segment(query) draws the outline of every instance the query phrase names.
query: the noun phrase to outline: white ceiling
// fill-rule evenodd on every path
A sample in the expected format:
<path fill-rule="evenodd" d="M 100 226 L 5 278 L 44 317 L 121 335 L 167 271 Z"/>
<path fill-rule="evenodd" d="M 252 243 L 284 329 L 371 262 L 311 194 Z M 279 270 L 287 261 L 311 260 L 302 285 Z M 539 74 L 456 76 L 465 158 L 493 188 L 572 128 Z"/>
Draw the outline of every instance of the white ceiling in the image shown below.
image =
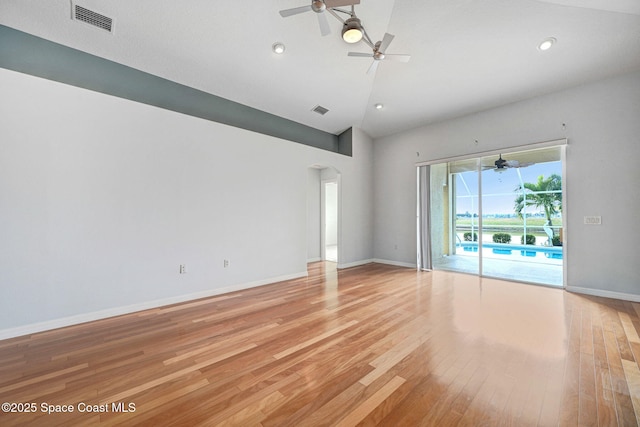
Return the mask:
<path fill-rule="evenodd" d="M 165 0 L 75 0 L 76 4 L 114 18 L 113 34 L 71 19 L 71 0 L 1 0 L 0 7 L 1 24 L 332 133 L 339 133 L 354 125 L 375 138 L 436 121 L 459 116 L 611 76 L 640 69 L 640 15 L 600 10 L 604 8 L 640 11 L 640 0 L 557 0 L 564 5 L 532 0 L 362 0 L 355 10 L 375 43 L 387 32 L 396 36 L 386 53 L 405 53 L 413 55 L 408 63 L 385 61 L 372 76 L 365 74 L 371 62 L 368 58 L 347 57 L 347 51 L 371 52 L 363 42 L 349 46 L 340 39 L 341 24 L 329 15 L 332 34 L 322 38 L 314 12 L 282 18 L 277 11 L 309 4 L 309 0 L 264 0 L 260 1 L 212 0 L 169 1 Z M 550 51 L 540 52 L 536 45 L 549 36 L 559 40 Z M 286 44 L 286 52 L 279 57 L 270 50 L 276 40 Z M 319 104 L 331 110 L 323 117 L 310 110 Z M 386 108 L 378 112 L 373 106 L 382 102 Z M 586 4 L 597 8 L 574 7 L 570 4 Z"/>

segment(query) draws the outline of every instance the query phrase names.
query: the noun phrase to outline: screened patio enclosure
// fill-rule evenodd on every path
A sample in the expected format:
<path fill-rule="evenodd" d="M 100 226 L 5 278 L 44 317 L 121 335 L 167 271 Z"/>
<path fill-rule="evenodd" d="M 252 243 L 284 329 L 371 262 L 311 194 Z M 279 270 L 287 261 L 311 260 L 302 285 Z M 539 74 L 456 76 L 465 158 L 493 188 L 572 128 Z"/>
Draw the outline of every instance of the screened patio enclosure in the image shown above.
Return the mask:
<path fill-rule="evenodd" d="M 506 279 L 562 287 L 564 282 L 564 259 L 563 184 L 564 143 L 518 151 L 486 154 L 480 157 L 448 160 L 419 166 L 419 207 L 418 211 L 419 265 L 423 268 L 448 270 Z M 495 161 L 504 158 L 504 168 L 496 168 Z"/>

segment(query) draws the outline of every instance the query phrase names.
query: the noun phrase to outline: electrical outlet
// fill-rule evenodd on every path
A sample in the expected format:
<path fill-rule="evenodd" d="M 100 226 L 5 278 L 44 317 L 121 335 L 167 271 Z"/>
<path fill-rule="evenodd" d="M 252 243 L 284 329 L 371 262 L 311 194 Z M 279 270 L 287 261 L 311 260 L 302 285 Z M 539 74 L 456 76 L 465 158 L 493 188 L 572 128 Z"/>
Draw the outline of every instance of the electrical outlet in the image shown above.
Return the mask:
<path fill-rule="evenodd" d="M 602 222 L 601 217 L 602 216 L 584 216 L 584 224 L 591 225 L 601 225 Z"/>
<path fill-rule="evenodd" d="M 182 274 L 186 274 L 187 270 L 186 272 L 186 264 L 180 264 L 179 269 L 179 273 Z"/>
<path fill-rule="evenodd" d="M 230 267 L 229 266 L 230 262 L 228 262 L 230 261 L 225 259 L 224 262 L 224 268 Z"/>

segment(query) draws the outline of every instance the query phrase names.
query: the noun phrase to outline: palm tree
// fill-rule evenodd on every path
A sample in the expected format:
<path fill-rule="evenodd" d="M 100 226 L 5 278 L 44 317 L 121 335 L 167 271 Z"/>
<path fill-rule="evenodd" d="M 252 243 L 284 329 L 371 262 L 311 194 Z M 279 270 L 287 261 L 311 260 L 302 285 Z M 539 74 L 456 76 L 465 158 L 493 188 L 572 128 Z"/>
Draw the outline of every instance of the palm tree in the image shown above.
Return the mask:
<path fill-rule="evenodd" d="M 519 218 L 523 217 L 522 213 L 526 206 L 542 207 L 544 210 L 548 226 L 552 226 L 552 216 L 562 211 L 562 192 L 554 192 L 562 190 L 562 177 L 556 174 L 552 174 L 546 179 L 541 174 L 538 178 L 537 183 L 524 183 L 522 188 L 518 187 L 514 190 L 520 193 L 515 201 L 514 209 Z"/>

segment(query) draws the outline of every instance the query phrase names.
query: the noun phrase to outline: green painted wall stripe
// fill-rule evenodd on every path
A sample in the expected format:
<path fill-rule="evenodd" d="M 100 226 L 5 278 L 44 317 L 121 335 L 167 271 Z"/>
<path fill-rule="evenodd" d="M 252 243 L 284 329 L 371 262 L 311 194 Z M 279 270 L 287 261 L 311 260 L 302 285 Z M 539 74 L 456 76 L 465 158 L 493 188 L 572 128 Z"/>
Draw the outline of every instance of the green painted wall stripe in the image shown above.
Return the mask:
<path fill-rule="evenodd" d="M 351 143 L 352 133 L 350 129 L 338 136 L 253 108 L 183 85 L 135 69 L 4 26 L 0 25 L 0 67 L 123 98 L 177 112 L 284 139 L 326 150 L 351 156 Z"/>

